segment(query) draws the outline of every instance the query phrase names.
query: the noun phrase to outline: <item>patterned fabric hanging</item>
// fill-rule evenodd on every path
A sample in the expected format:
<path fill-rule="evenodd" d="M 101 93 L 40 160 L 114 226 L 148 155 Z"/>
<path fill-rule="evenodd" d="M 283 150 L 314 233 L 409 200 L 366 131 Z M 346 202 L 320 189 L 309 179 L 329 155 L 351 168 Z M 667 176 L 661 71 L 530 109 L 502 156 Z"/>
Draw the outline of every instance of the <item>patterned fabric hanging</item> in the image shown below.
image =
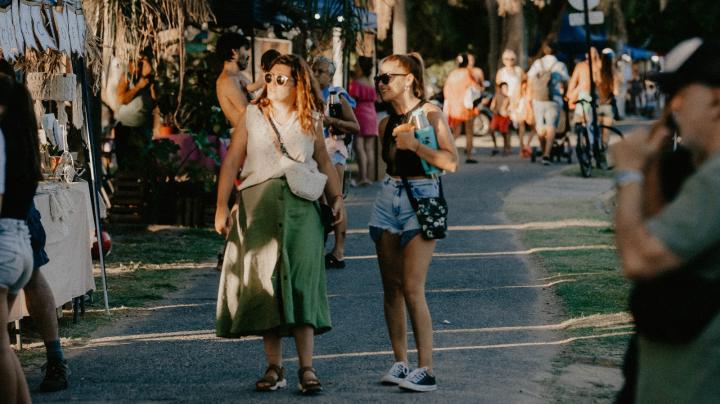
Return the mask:
<path fill-rule="evenodd" d="M 81 129 L 84 123 L 83 110 L 83 103 L 82 88 L 80 83 L 76 83 L 75 97 L 72 103 L 72 122 L 73 126 L 77 129 Z"/>
<path fill-rule="evenodd" d="M 12 24 L 17 46 L 18 46 L 19 54 L 24 54 L 25 44 L 21 28 L 19 11 L 18 0 L 12 0 L 11 10 Z"/>
<path fill-rule="evenodd" d="M 0 8 L 0 46 L 3 50 L 3 55 L 8 59 L 12 61 L 19 55 L 19 51 L 12 21 L 12 14 L 10 8 Z"/>
<path fill-rule="evenodd" d="M 25 0 L 21 0 L 20 5 L 23 16 L 25 12 L 29 12 L 33 26 L 33 30 L 36 38 L 43 50 L 51 49 L 57 51 L 57 47 L 52 37 L 48 32 L 45 27 L 44 19 L 42 13 L 42 7 L 41 3 L 36 3 Z M 29 11 L 22 11 L 23 8 Z"/>

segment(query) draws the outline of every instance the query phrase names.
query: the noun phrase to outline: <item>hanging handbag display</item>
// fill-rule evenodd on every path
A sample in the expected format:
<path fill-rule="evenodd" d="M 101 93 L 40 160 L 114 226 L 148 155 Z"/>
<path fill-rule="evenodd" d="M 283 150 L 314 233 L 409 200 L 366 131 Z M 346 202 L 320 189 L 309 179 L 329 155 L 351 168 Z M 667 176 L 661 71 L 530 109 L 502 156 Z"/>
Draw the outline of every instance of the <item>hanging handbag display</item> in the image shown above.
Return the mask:
<path fill-rule="evenodd" d="M 411 186 L 406 177 L 402 177 L 403 184 L 408 196 L 408 198 L 416 214 L 419 223 L 421 227 L 421 233 L 422 237 L 428 240 L 445 238 L 447 230 L 447 219 L 448 209 L 443 190 L 442 181 L 438 177 L 439 187 L 439 197 L 428 197 L 416 199 L 412 193 Z"/>
<path fill-rule="evenodd" d="M 319 171 L 316 167 L 312 168 L 290 156 L 283 142 L 280 134 L 272 119 L 268 117 L 268 120 L 278 140 L 281 157 L 280 163 L 286 178 L 289 187 L 292 193 L 301 198 L 311 201 L 317 201 L 323 193 L 327 180 L 327 176 Z"/>

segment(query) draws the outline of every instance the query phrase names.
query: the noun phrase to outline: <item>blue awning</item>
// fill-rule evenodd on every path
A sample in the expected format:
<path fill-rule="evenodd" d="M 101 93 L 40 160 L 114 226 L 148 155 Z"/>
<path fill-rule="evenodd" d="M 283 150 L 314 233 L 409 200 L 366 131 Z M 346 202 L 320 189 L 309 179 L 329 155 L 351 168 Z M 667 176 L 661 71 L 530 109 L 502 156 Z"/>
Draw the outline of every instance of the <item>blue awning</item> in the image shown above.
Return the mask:
<path fill-rule="evenodd" d="M 586 51 L 586 32 L 584 26 L 570 26 L 569 21 L 569 17 L 567 14 L 563 16 L 563 20 L 561 28 L 558 33 L 557 40 L 558 46 L 566 50 L 571 51 L 575 49 L 584 52 Z M 597 28 L 591 28 L 590 35 L 591 43 L 596 46 L 605 46 L 607 39 L 603 26 L 597 26 Z"/>
<path fill-rule="evenodd" d="M 649 60 L 653 56 L 657 54 L 652 51 L 646 49 L 633 47 L 631 46 L 625 45 L 622 50 L 622 53 L 628 54 L 634 60 Z"/>

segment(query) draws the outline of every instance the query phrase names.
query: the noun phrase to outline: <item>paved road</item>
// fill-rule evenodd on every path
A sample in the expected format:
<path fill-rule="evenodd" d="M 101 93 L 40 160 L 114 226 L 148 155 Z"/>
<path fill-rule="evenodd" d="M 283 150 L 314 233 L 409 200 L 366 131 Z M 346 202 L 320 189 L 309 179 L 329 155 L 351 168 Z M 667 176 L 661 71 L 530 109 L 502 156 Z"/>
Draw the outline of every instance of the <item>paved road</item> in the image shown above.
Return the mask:
<path fill-rule="evenodd" d="M 435 330 L 435 367 L 439 385 L 439 392 L 421 395 L 401 392 L 398 388 L 380 386 L 376 381 L 392 362 L 383 318 L 381 288 L 373 246 L 365 230 L 377 186 L 354 189 L 348 203 L 351 233 L 348 238 L 348 269 L 327 271 L 334 330 L 316 339 L 316 367 L 327 391 L 315 400 L 326 402 L 402 401 L 457 402 L 545 402 L 543 381 L 558 346 L 537 344 L 561 339 L 555 332 L 517 329 L 493 331 L 489 328 L 547 324 L 559 321 L 549 291 L 536 287 L 541 274 L 535 274 L 524 256 L 483 254 L 522 250 L 514 231 L 473 229 L 451 231 L 448 239 L 440 242 L 436 252 L 449 255 L 436 257 L 431 266 L 427 284 L 428 298 Z M 305 400 L 295 390 L 297 362 L 290 339 L 285 349 L 291 389 L 262 395 L 253 391 L 253 384 L 264 368 L 262 345 L 259 340 L 222 340 L 214 337 L 213 326 L 218 274 L 211 269 L 198 269 L 190 286 L 162 303 L 162 307 L 139 319 L 102 330 L 93 345 L 68 352 L 73 373 L 71 389 L 55 394 L 35 394 L 33 399 L 38 402 L 77 400 L 90 401 L 284 402 Z M 542 178 L 558 168 L 530 164 L 515 157 L 481 157 L 481 163 L 473 166 L 463 165 L 459 173 L 445 177 L 445 192 L 450 203 L 450 226 L 469 226 L 508 223 L 502 212 L 503 196 L 514 187 Z M 39 374 L 31 374 L 28 381 L 34 386 L 39 380 Z"/>

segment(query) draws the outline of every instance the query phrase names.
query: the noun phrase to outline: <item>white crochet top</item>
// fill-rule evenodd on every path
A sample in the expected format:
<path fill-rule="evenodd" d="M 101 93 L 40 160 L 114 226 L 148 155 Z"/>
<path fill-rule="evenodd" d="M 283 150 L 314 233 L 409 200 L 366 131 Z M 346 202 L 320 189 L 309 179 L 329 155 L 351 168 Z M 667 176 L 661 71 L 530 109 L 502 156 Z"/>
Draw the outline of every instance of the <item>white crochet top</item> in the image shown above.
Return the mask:
<path fill-rule="evenodd" d="M 276 143 L 276 135 L 260 109 L 255 104 L 249 104 L 246 111 L 247 143 L 247 155 L 241 173 L 241 183 L 239 190 L 253 186 L 274 178 L 280 178 L 284 176 L 280 161 L 282 155 Z M 285 124 L 274 121 L 287 151 L 295 160 L 303 162 L 311 169 L 317 168 L 317 163 L 313 157 L 314 149 L 314 137 L 305 133 L 295 112 Z"/>

